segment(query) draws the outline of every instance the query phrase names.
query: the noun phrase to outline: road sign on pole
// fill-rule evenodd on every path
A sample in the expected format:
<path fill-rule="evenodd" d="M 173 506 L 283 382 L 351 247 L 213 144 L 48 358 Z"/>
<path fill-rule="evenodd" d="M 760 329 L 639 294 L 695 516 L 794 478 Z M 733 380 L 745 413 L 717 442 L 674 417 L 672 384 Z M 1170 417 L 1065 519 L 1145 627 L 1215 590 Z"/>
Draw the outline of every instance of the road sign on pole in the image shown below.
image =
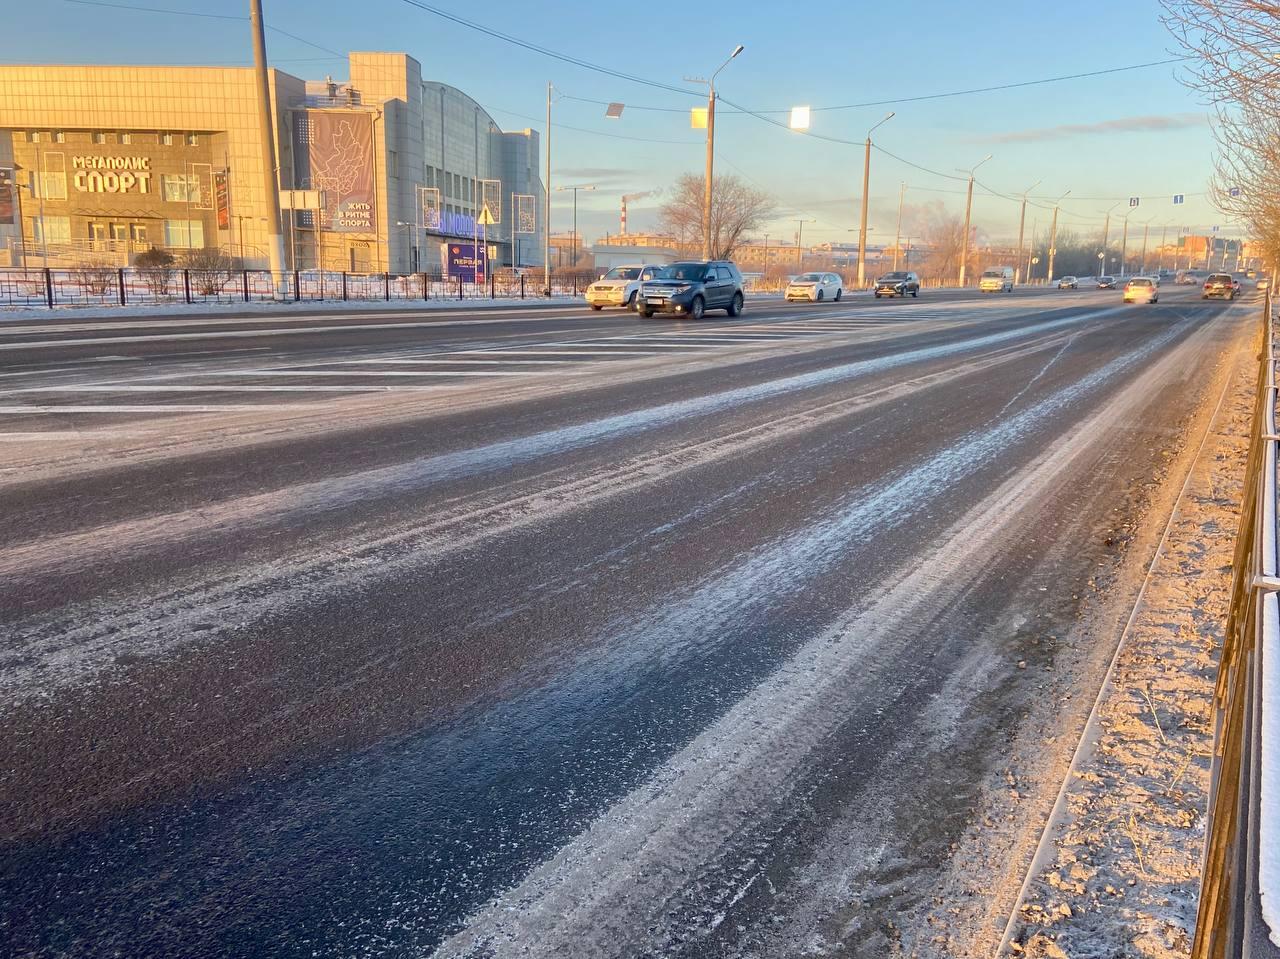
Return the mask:
<path fill-rule="evenodd" d="M 482 208 L 478 221 L 481 225 L 485 226 L 494 225 L 496 221 L 487 202 Z"/>
<path fill-rule="evenodd" d="M 1228 192 L 1230 197 L 1239 197 L 1241 194 L 1241 187 L 1231 187 Z"/>
<path fill-rule="evenodd" d="M 1184 203 L 1184 194 L 1178 194 L 1173 196 L 1172 200 L 1173 204 L 1178 205 Z"/>
<path fill-rule="evenodd" d="M 1140 197 L 1129 197 L 1129 207 L 1135 207 L 1139 206 L 1140 202 Z"/>

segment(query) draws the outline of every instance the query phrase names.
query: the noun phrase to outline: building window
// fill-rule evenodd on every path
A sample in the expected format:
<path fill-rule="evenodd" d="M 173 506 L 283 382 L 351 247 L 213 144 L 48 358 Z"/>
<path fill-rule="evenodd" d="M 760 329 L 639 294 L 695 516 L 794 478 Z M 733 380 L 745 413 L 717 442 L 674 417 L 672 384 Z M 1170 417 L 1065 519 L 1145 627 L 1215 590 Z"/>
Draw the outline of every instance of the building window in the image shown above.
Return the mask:
<path fill-rule="evenodd" d="M 122 223 L 114 223 L 110 224 L 111 240 L 125 242 L 128 238 L 127 229 L 127 225 Z"/>
<path fill-rule="evenodd" d="M 33 143 L 38 143 L 41 139 L 39 131 L 33 131 L 29 133 L 29 141 Z"/>
<path fill-rule="evenodd" d="M 169 133 L 163 133 L 161 137 L 161 144 L 168 146 L 172 146 L 174 141 L 173 134 Z"/>
<path fill-rule="evenodd" d="M 387 150 L 387 160 L 388 176 L 392 178 L 399 178 L 399 156 L 397 151 Z"/>
<path fill-rule="evenodd" d="M 130 239 L 136 244 L 143 244 L 147 243 L 147 226 L 144 224 L 135 224 L 130 224 Z"/>
<path fill-rule="evenodd" d="M 61 143 L 66 143 L 65 133 L 61 131 L 58 131 L 53 134 L 53 138 L 54 142 Z"/>
<path fill-rule="evenodd" d="M 92 143 L 99 145 L 104 145 L 107 141 L 106 134 L 96 130 L 92 135 Z"/>
<path fill-rule="evenodd" d="M 201 199 L 200 180 L 199 176 L 195 174 L 161 174 L 161 183 L 163 202 L 199 203 Z"/>
<path fill-rule="evenodd" d="M 70 218 L 66 216 L 33 217 L 34 238 L 36 242 L 43 244 L 71 244 L 71 233 Z"/>
<path fill-rule="evenodd" d="M 132 143 L 132 134 L 128 132 L 119 133 L 119 142 L 123 145 L 128 145 Z"/>
<path fill-rule="evenodd" d="M 165 220 L 164 225 L 164 243 L 165 247 L 187 249 L 204 247 L 203 222 L 199 220 Z"/>
<path fill-rule="evenodd" d="M 199 138 L 198 134 L 192 133 L 186 134 L 185 141 L 188 146 L 198 146 Z"/>
<path fill-rule="evenodd" d="M 42 158 L 44 170 L 38 174 L 37 187 L 39 197 L 50 200 L 67 200 L 67 182 L 65 170 L 65 156 L 60 153 L 45 153 Z"/>

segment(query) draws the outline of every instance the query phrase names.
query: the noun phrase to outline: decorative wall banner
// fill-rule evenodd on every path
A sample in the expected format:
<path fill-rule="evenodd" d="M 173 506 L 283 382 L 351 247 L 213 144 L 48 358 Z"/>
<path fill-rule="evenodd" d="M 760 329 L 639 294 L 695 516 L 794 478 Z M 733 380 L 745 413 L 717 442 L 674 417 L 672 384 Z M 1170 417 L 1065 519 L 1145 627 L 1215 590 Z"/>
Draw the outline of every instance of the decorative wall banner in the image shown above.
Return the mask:
<path fill-rule="evenodd" d="M 230 217 L 229 206 L 229 191 L 228 174 L 224 171 L 218 171 L 213 174 L 213 180 L 217 227 L 220 230 L 228 230 Z"/>
<path fill-rule="evenodd" d="M 537 221 L 536 210 L 536 199 L 534 195 L 512 194 L 514 211 L 515 227 L 515 233 L 535 234 Z"/>
<path fill-rule="evenodd" d="M 446 243 L 441 246 L 442 263 L 445 275 L 451 278 L 460 278 L 465 282 L 483 282 L 486 274 L 486 261 L 484 245 L 480 245 L 477 253 L 477 243 Z"/>
<path fill-rule="evenodd" d="M 306 170 L 300 172 L 312 188 L 324 191 L 326 203 L 322 218 L 322 228 L 329 232 L 372 233 L 377 231 L 374 172 L 373 117 L 368 113 L 342 111 L 310 110 L 296 113 L 295 136 L 298 146 L 297 157 L 306 159 Z"/>

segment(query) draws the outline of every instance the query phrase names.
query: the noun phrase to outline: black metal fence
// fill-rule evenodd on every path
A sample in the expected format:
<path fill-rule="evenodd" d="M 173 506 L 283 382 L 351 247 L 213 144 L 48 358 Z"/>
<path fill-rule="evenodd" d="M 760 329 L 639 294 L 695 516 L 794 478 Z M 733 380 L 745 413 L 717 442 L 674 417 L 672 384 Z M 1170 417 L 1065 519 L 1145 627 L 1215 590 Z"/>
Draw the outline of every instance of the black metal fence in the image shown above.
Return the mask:
<path fill-rule="evenodd" d="M 596 271 L 554 274 L 549 292 L 541 271 L 499 271 L 477 282 L 430 272 L 406 274 L 223 269 L 209 270 L 170 267 L 152 268 L 118 268 L 96 266 L 73 268 L 0 268 L 0 306 L 21 307 L 165 305 L 281 301 L 414 301 L 484 299 L 522 299 L 579 294 L 597 275 Z"/>

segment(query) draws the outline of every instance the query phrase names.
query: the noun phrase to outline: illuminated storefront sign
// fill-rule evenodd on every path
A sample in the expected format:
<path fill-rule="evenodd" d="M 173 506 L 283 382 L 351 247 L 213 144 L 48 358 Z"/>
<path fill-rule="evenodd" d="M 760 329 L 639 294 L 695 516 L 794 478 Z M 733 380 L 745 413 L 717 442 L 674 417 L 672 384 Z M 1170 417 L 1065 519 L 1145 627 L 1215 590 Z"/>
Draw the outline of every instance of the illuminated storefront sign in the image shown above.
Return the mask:
<path fill-rule="evenodd" d="M 476 221 L 472 216 L 459 213 L 440 212 L 438 219 L 438 227 L 431 231 L 450 235 L 467 236 L 473 236 L 476 231 Z"/>
<path fill-rule="evenodd" d="M 79 191 L 86 193 L 149 193 L 152 174 L 150 170 L 150 159 L 146 157 L 100 156 L 72 156 L 73 186 Z"/>

